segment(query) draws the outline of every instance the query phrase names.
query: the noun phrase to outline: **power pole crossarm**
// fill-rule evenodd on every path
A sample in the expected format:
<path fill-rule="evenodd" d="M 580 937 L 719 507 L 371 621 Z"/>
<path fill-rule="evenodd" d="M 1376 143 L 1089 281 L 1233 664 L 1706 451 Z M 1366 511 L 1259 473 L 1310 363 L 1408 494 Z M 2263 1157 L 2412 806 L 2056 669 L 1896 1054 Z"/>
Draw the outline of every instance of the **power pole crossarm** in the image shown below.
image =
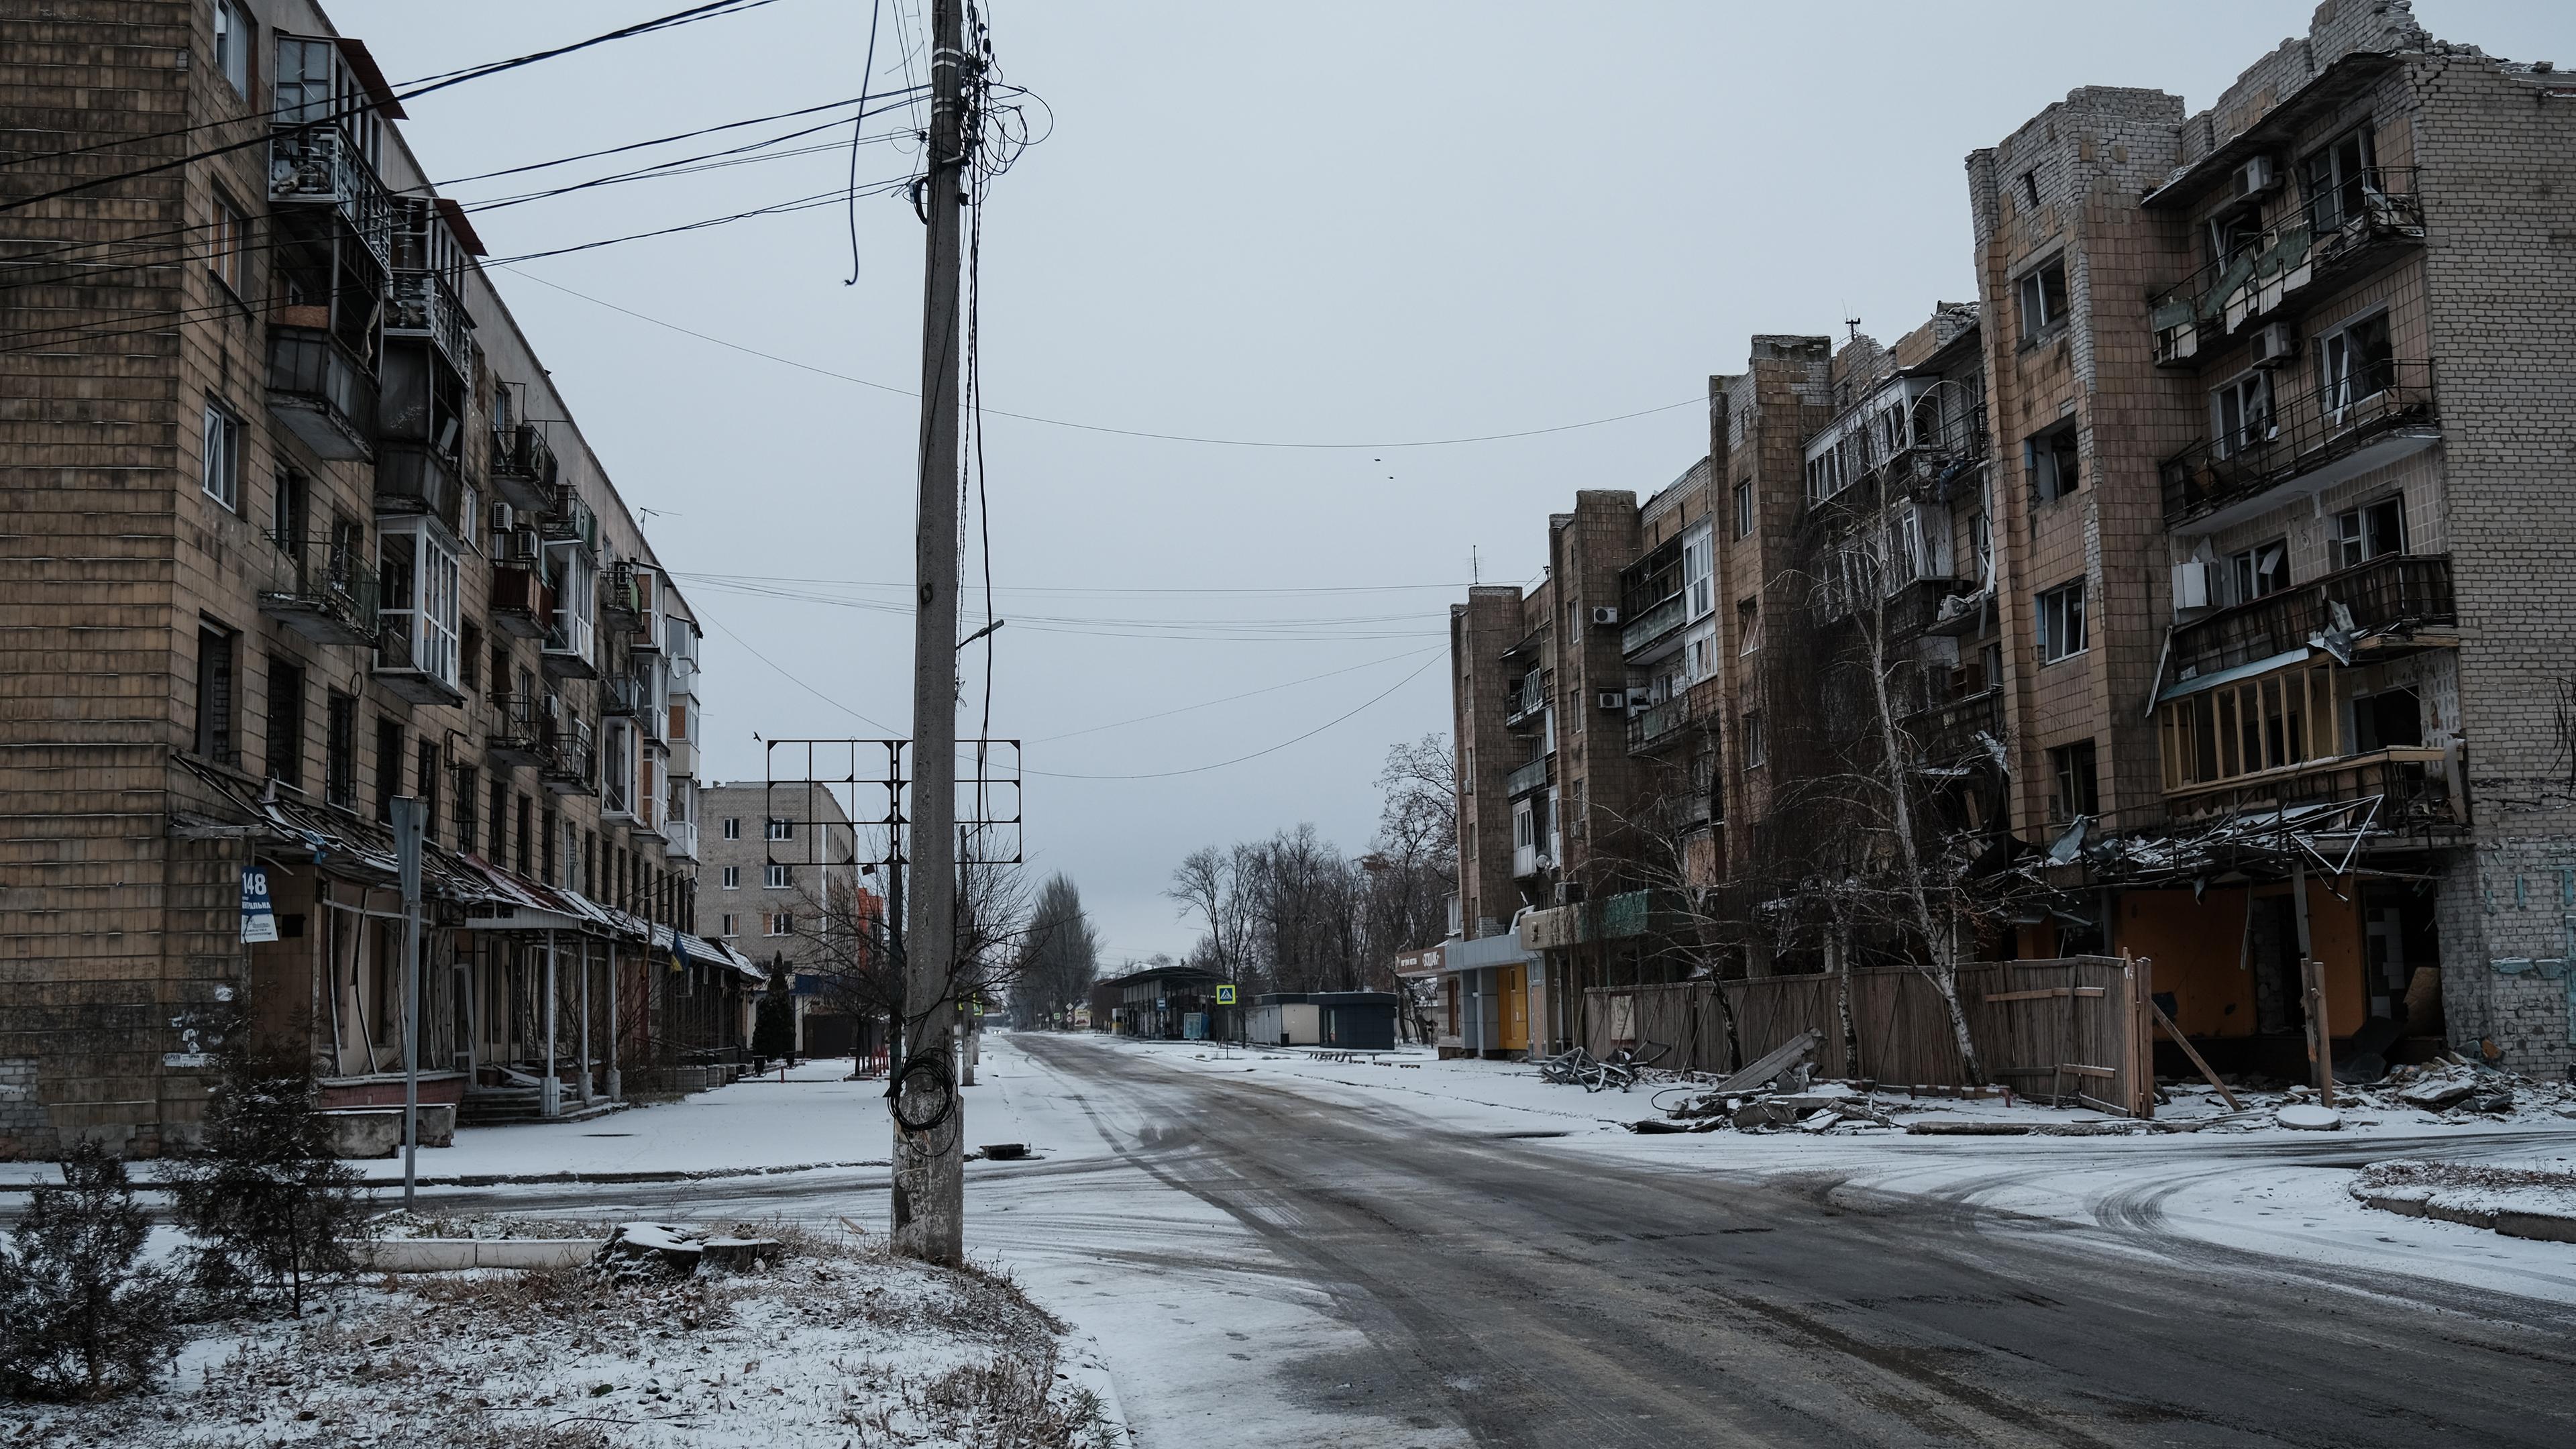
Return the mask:
<path fill-rule="evenodd" d="M 951 1055 L 957 938 L 958 844 L 955 818 L 962 316 L 961 271 L 966 79 L 961 0 L 933 0 L 931 117 L 925 186 L 927 245 L 918 475 L 917 570 L 911 830 L 914 906 L 906 935 L 904 1059 L 888 1089 L 894 1130 L 891 1237 L 898 1253 L 947 1264 L 962 1261 L 962 1107 Z"/>

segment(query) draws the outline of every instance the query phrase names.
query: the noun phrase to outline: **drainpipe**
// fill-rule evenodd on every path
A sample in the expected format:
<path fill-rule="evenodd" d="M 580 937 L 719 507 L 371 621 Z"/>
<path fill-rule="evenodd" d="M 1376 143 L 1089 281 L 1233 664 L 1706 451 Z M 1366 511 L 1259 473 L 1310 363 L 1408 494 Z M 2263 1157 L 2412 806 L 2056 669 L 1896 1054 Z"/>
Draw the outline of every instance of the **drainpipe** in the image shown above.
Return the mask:
<path fill-rule="evenodd" d="M 589 943 L 586 935 L 581 941 L 580 982 L 580 1079 L 578 1093 L 583 1106 L 589 1106 L 593 1099 L 591 1044 L 591 973 L 589 967 Z"/>
<path fill-rule="evenodd" d="M 618 964 L 613 935 L 606 943 L 607 995 L 607 1053 L 605 1078 L 606 1096 L 612 1100 L 622 1100 L 622 1083 L 618 1064 L 619 1002 Z"/>

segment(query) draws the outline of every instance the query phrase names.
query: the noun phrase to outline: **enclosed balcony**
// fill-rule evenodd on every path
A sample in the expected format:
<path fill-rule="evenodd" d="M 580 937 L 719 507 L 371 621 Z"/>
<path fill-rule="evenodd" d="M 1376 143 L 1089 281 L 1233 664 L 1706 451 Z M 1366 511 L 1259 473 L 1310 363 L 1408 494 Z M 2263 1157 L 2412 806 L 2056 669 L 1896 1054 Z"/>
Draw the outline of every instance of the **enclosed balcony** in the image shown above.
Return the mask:
<path fill-rule="evenodd" d="M 2218 420 L 2211 436 L 2163 461 L 2160 470 L 2165 518 L 2172 531 L 2188 537 L 2218 531 L 2436 445 L 2441 436 L 2430 362 L 2374 359 L 2345 378 L 2287 397 L 2271 395 Z"/>
<path fill-rule="evenodd" d="M 453 683 L 454 661 L 439 657 L 440 640 L 426 631 L 417 616 L 406 612 L 380 612 L 372 677 L 394 694 L 414 704 L 455 706 L 464 702 L 463 692 Z"/>
<path fill-rule="evenodd" d="M 272 414 L 320 457 L 337 461 L 372 457 L 378 405 L 376 383 L 363 362 L 335 339 L 328 328 L 273 325 L 270 330 L 266 401 Z"/>
<path fill-rule="evenodd" d="M 2422 644 L 2429 632 L 2443 640 L 2457 621 L 2450 562 L 2446 555 L 2392 554 L 2175 625 L 2167 652 L 2166 678 L 2176 686 L 2307 656 L 2321 639 L 2351 658 L 2384 657 Z"/>
<path fill-rule="evenodd" d="M 599 703 L 602 716 L 626 719 L 634 719 L 648 710 L 644 683 L 632 674 L 620 672 L 604 674 L 599 681 Z"/>
<path fill-rule="evenodd" d="M 536 514 L 544 512 L 552 500 L 559 481 L 557 461 L 543 432 L 534 424 L 524 423 L 494 427 L 489 474 L 503 500 L 525 513 Z"/>
<path fill-rule="evenodd" d="M 2401 248 L 2421 244 L 2424 228 L 2413 168 L 2371 167 L 2312 197 L 2290 221 L 2249 234 L 2224 257 L 2207 264 L 2180 283 L 2155 294 L 2149 302 L 2157 364 L 2170 367 L 2197 367 L 2203 355 L 2251 325 L 2295 313 L 2306 299 L 2379 265 Z"/>
<path fill-rule="evenodd" d="M 294 535 L 271 538 L 277 552 L 269 562 L 269 576 L 259 595 L 259 612 L 317 643 L 335 645 L 365 644 L 374 641 L 379 627 L 379 595 L 377 575 L 358 554 L 350 539 Z"/>
<path fill-rule="evenodd" d="M 1504 725 L 1506 729 L 1518 730 L 1536 727 L 1540 723 L 1548 703 L 1542 671 L 1532 670 L 1511 682 L 1506 692 Z"/>
<path fill-rule="evenodd" d="M 336 211 L 382 267 L 390 266 L 394 203 L 356 139 L 334 122 L 280 127 L 272 137 L 268 192 L 272 205 L 329 207 Z"/>
<path fill-rule="evenodd" d="M 2463 833 L 2468 823 L 2465 802 L 2455 796 L 2450 751 L 2434 746 L 2394 746 L 2367 753 L 2309 761 L 2227 779 L 2167 789 L 2166 808 L 2169 821 L 2184 823 L 2294 810 L 2301 807 L 2370 802 L 2369 830 L 2446 837 Z"/>
<path fill-rule="evenodd" d="M 379 513 L 418 514 L 436 518 L 452 532 L 460 527 L 463 481 L 457 457 L 424 442 L 387 441 L 379 443 L 376 464 L 375 506 Z"/>
<path fill-rule="evenodd" d="M 673 818 L 664 826 L 665 856 L 676 860 L 696 860 L 699 854 L 698 843 L 698 827 L 696 821 Z"/>
<path fill-rule="evenodd" d="M 559 483 L 551 493 L 539 518 L 539 532 L 548 545 L 577 543 L 595 558 L 599 547 L 600 531 L 596 514 L 572 484 Z"/>

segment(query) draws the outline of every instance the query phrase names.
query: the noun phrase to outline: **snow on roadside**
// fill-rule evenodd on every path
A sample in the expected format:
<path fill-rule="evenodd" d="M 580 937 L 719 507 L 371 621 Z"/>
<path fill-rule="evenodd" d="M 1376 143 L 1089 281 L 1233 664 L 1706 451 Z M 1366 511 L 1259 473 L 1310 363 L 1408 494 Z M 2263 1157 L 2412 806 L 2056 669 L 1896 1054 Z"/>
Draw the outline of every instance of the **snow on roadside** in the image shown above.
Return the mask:
<path fill-rule="evenodd" d="M 2576 1171 L 2564 1156 L 2553 1161 L 2463 1163 L 2451 1161 L 2397 1160 L 2372 1163 L 2356 1174 L 2348 1188 L 2354 1199 L 2404 1202 L 2466 1214 L 2520 1213 L 2576 1221 Z"/>
<path fill-rule="evenodd" d="M 162 1392 L 93 1406 L 11 1406 L 0 1410 L 0 1442 L 141 1449 L 353 1444 L 428 1449 L 507 1443 L 657 1449 L 703 1446 L 981 1445 L 994 1442 L 1081 1449 L 1119 1442 L 1105 1369 L 1089 1351 L 1068 1353 L 1064 1327 L 995 1273 L 931 1269 L 854 1241 L 790 1231 L 794 1254 L 770 1271 L 621 1283 L 588 1269 L 423 1276 L 340 1290 L 303 1321 L 225 1324 L 189 1343 Z"/>

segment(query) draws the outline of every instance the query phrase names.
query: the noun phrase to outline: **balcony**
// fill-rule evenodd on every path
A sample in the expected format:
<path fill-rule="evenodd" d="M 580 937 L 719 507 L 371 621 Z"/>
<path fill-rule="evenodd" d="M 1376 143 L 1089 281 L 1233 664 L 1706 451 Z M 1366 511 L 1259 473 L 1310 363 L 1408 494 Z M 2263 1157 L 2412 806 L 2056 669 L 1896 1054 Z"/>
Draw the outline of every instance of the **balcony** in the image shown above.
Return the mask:
<path fill-rule="evenodd" d="M 1506 795 L 1516 796 L 1529 793 L 1547 786 L 1553 755 L 1543 755 L 1509 773 L 1506 782 Z"/>
<path fill-rule="evenodd" d="M 489 473 L 503 499 L 516 509 L 532 514 L 544 513 L 552 501 L 558 482 L 558 465 L 543 432 L 533 424 L 522 423 L 515 426 L 494 428 Z"/>
<path fill-rule="evenodd" d="M 2400 746 L 2369 753 L 2303 763 L 2224 780 L 2189 785 L 2166 791 L 2168 821 L 2178 824 L 2379 798 L 2371 826 L 2378 831 L 2449 836 L 2467 828 L 2465 802 L 2453 797 L 2448 751 L 2436 747 Z"/>
<path fill-rule="evenodd" d="M 537 765 L 543 756 L 549 700 L 543 697 L 503 693 L 493 696 L 494 717 L 485 739 L 487 757 L 496 765 L 510 767 Z"/>
<path fill-rule="evenodd" d="M 2181 283 L 2150 298 L 2157 365 L 2196 368 L 2203 354 L 2249 325 L 2278 315 L 2331 284 L 2358 274 L 2397 248 L 2421 243 L 2424 230 L 2414 168 L 2372 168 L 2346 187 L 2311 197 L 2299 217 L 2263 231 L 2223 259 L 2205 265 Z"/>
<path fill-rule="evenodd" d="M 2391 554 L 2236 606 L 2220 609 L 2174 627 L 2168 651 L 2168 677 L 2180 684 L 2309 649 L 2310 641 L 2344 626 L 2334 612 L 2339 604 L 2348 614 L 2352 635 L 2343 647 L 2352 652 L 2381 654 L 2406 647 L 2419 627 L 2456 624 L 2451 568 L 2448 556 Z"/>
<path fill-rule="evenodd" d="M 259 594 L 259 611 L 313 642 L 331 645 L 353 645 L 373 642 L 379 629 L 379 592 L 377 576 L 350 547 L 323 537 L 296 537 L 271 538 L 277 549 L 268 581 Z"/>
<path fill-rule="evenodd" d="M 2004 737 L 2001 689 L 1990 687 L 1979 692 L 1942 702 L 1908 718 L 1904 726 L 1916 745 L 1918 758 L 1931 765 L 1950 765 L 1967 759 L 1986 759 L 1990 752 L 1979 736 L 2001 743 Z"/>
<path fill-rule="evenodd" d="M 543 639 L 554 611 L 554 600 L 535 561 L 508 564 L 496 563 L 491 572 L 490 602 L 493 628 L 523 639 Z"/>
<path fill-rule="evenodd" d="M 376 384 L 363 364 L 324 328 L 273 325 L 270 334 L 266 400 L 272 414 L 323 459 L 354 460 L 371 458 L 378 410 Z"/>
<path fill-rule="evenodd" d="M 397 271 L 392 274 L 383 326 L 388 337 L 424 337 L 432 342 L 461 376 L 471 374 L 470 320 L 447 278 L 436 271 Z"/>
<path fill-rule="evenodd" d="M 539 521 L 540 536 L 549 543 L 580 542 L 593 556 L 598 552 L 600 533 L 597 516 L 573 485 L 559 483 L 548 498 Z"/>
<path fill-rule="evenodd" d="M 681 706 L 675 705 L 671 707 L 672 725 L 668 738 L 669 756 L 666 772 L 675 779 L 693 778 L 698 770 L 696 743 L 681 732 L 680 725 Z"/>
<path fill-rule="evenodd" d="M 1686 621 L 1686 602 L 1684 594 L 1675 593 L 1631 619 L 1622 629 L 1621 646 L 1623 656 L 1633 658 L 1645 652 L 1679 632 Z"/>
<path fill-rule="evenodd" d="M 416 657 L 414 631 L 416 627 L 414 615 L 407 613 L 380 614 L 371 676 L 391 692 L 409 702 L 429 706 L 454 706 L 464 703 L 464 695 L 424 658 Z"/>
<path fill-rule="evenodd" d="M 599 680 L 599 704 L 602 717 L 635 718 L 646 711 L 645 689 L 642 681 L 630 674 L 607 674 Z"/>
<path fill-rule="evenodd" d="M 1548 705 L 1548 697 L 1543 685 L 1543 672 L 1533 670 L 1512 683 L 1505 696 L 1505 715 L 1503 723 L 1506 729 L 1517 730 L 1532 727 L 1539 723 Z"/>
<path fill-rule="evenodd" d="M 383 441 L 377 446 L 375 502 L 378 514 L 425 514 L 436 518 L 452 532 L 460 528 L 463 485 L 456 458 L 425 443 L 410 441 Z"/>
<path fill-rule="evenodd" d="M 541 783 L 548 792 L 558 795 L 591 794 L 597 790 L 596 748 L 588 722 L 576 720 L 566 724 L 550 720 L 542 722 L 540 750 L 537 761 Z"/>
<path fill-rule="evenodd" d="M 606 622 L 613 628 L 630 631 L 639 627 L 646 617 L 634 563 L 621 560 L 606 570 L 601 581 L 600 605 Z"/>
<path fill-rule="evenodd" d="M 2272 408 L 2234 435 L 2205 439 L 2165 460 L 2159 468 L 2167 526 L 2184 537 L 2210 533 L 2319 492 L 2434 445 L 2440 438 L 2431 362 L 2384 360 L 2368 364 L 2364 374 L 2341 384 L 2273 400 Z"/>
<path fill-rule="evenodd" d="M 540 660 L 543 670 L 551 680 L 597 678 L 595 625 L 591 619 L 559 607 L 550 615 L 541 645 Z"/>
<path fill-rule="evenodd" d="M 1515 847 L 1513 863 L 1513 874 L 1516 879 L 1525 880 L 1538 876 L 1553 866 L 1553 860 L 1534 846 L 1524 845 Z"/>
<path fill-rule="evenodd" d="M 1627 720 L 1627 749 L 1630 754 L 1648 753 L 1664 745 L 1686 737 L 1686 728 L 1698 718 L 1701 712 L 1694 704 L 1695 690 L 1686 690 L 1634 713 Z"/>
<path fill-rule="evenodd" d="M 698 857 L 698 828 L 696 822 L 673 819 L 664 828 L 665 854 L 668 858 L 695 861 Z"/>
<path fill-rule="evenodd" d="M 330 206 L 340 214 L 382 268 L 391 266 L 392 200 L 355 140 L 336 125 L 327 123 L 279 128 L 272 137 L 268 195 L 276 206 Z"/>

